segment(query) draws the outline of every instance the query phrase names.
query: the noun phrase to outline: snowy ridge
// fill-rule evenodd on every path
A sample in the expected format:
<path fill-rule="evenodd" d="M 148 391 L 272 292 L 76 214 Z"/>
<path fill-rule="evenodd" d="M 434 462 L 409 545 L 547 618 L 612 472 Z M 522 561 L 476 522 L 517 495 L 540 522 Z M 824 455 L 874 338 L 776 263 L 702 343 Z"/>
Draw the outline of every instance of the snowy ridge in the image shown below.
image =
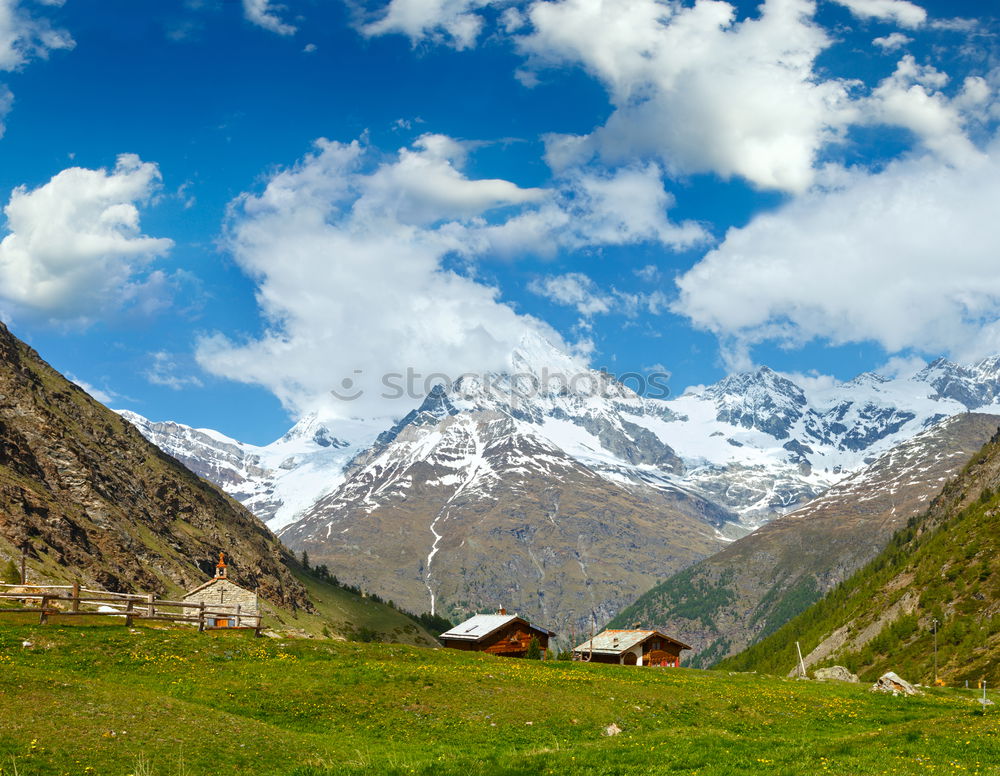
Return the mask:
<path fill-rule="evenodd" d="M 285 529 L 327 496 L 340 495 L 345 503 L 360 499 L 368 510 L 413 486 L 412 475 L 401 476 L 421 460 L 437 472 L 425 485 L 476 490 L 476 483 L 489 478 L 462 450 L 473 449 L 472 424 L 455 423 L 455 419 L 487 413 L 513 424 L 475 432 L 503 436 L 514 431 L 528 439 L 536 457 L 519 462 L 525 472 L 545 465 L 543 449 L 562 453 L 616 484 L 671 489 L 698 494 L 738 518 L 729 535 L 738 535 L 808 502 L 875 458 L 943 419 L 970 410 L 1000 414 L 1000 356 L 966 366 L 939 359 L 913 376 L 892 379 L 869 372 L 827 387 L 804 387 L 766 367 L 730 376 L 716 384 L 669 400 L 646 399 L 531 333 L 511 355 L 509 373 L 465 377 L 446 389 L 437 389 L 392 428 L 358 422 L 323 423 L 314 415 L 302 419 L 282 438 L 264 448 L 247 445 L 206 429 L 198 430 L 172 423 L 152 423 L 132 413 L 123 412 L 149 439 L 237 497 L 276 530 Z M 491 440 L 476 439 L 481 451 Z"/>

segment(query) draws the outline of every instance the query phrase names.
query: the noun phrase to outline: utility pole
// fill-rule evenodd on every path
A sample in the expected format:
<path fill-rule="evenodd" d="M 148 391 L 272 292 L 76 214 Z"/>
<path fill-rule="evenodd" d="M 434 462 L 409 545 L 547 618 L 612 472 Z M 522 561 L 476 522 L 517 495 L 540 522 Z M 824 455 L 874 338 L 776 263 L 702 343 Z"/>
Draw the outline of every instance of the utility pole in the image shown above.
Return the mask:
<path fill-rule="evenodd" d="M 27 585 L 26 566 L 27 543 L 21 545 L 21 560 L 20 567 L 21 585 Z"/>
<path fill-rule="evenodd" d="M 938 667 L 937 644 L 937 633 L 940 623 L 937 618 L 932 618 L 932 629 L 934 636 L 934 685 L 937 686 L 938 682 Z"/>
<path fill-rule="evenodd" d="M 799 670 L 800 678 L 807 679 L 807 675 L 804 663 L 800 646 L 800 642 L 796 641 L 796 647 L 798 655 L 799 663 Z"/>

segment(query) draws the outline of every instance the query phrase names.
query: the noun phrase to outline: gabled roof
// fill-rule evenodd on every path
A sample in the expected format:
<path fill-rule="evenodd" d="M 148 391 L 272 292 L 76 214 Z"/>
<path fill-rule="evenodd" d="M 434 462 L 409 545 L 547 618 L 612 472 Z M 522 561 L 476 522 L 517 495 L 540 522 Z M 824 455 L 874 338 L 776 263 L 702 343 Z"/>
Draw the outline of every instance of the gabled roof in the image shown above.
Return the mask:
<path fill-rule="evenodd" d="M 512 622 L 517 621 L 530 629 L 552 637 L 554 633 L 543 628 L 533 626 L 522 618 L 515 615 L 505 615 L 495 614 L 489 615 L 481 614 L 472 617 L 439 636 L 440 640 L 453 640 L 473 642 L 478 642 Z"/>
<path fill-rule="evenodd" d="M 234 583 L 227 577 L 216 577 L 211 579 L 190 591 L 184 594 L 181 600 L 184 600 L 193 595 L 217 583 L 224 582 L 229 583 L 230 585 L 239 589 L 243 589 Z"/>
<path fill-rule="evenodd" d="M 691 647 L 657 630 L 606 630 L 577 646 L 573 651 L 584 653 L 591 651 L 598 654 L 618 655 L 653 637 L 657 637 L 677 645 L 682 649 L 691 649 Z"/>

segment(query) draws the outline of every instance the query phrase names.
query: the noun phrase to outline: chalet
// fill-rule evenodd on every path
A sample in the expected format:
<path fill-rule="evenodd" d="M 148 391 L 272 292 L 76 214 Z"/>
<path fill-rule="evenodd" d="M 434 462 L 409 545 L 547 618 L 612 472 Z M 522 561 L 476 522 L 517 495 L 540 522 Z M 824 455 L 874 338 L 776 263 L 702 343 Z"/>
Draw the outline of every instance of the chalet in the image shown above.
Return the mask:
<path fill-rule="evenodd" d="M 606 630 L 581 644 L 574 649 L 574 659 L 593 662 L 626 665 L 679 667 L 681 650 L 690 650 L 691 647 L 656 630 Z"/>
<path fill-rule="evenodd" d="M 543 653 L 548 647 L 549 639 L 556 634 L 548 630 L 531 625 L 527 620 L 515 615 L 508 615 L 504 609 L 500 609 L 496 614 L 476 615 L 441 635 L 438 639 L 448 648 L 470 651 L 480 651 L 510 657 L 524 657 L 527 653 L 532 639 L 536 638 Z"/>
<path fill-rule="evenodd" d="M 214 614 L 208 616 L 205 627 L 214 628 L 230 628 L 253 627 L 258 625 L 259 603 L 257 594 L 236 585 L 230 581 L 224 554 L 220 552 L 215 577 L 184 595 L 182 600 L 191 603 L 204 603 L 205 609 Z"/>

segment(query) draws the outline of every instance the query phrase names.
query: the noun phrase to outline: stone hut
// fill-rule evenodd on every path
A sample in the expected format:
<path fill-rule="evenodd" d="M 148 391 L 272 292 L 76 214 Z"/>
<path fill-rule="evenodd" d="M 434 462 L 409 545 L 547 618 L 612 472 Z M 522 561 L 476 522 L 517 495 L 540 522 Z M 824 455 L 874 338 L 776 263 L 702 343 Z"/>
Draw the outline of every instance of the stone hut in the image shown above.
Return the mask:
<path fill-rule="evenodd" d="M 259 613 L 259 601 L 256 593 L 239 587 L 229 579 L 224 553 L 220 552 L 215 577 L 184 595 L 183 601 L 194 603 L 204 603 L 206 610 L 214 614 L 206 616 L 206 628 L 225 628 L 256 627 Z"/>

